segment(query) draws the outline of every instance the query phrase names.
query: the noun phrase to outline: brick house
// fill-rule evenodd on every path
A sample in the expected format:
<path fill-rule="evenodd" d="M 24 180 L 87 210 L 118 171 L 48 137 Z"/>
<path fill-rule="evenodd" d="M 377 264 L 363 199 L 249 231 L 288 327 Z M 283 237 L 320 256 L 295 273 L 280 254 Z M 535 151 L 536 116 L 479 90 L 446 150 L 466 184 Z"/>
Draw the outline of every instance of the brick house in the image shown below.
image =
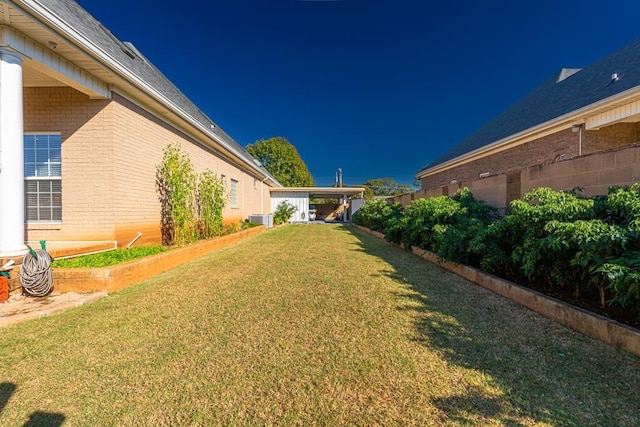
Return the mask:
<path fill-rule="evenodd" d="M 562 69 L 520 100 L 440 157 L 420 170 L 417 175 L 421 181 L 421 190 L 398 201 L 406 203 L 413 199 L 454 193 L 458 188 L 469 187 L 475 196 L 499 207 L 506 207 L 508 203 L 534 188 L 545 186 L 560 190 L 582 187 L 585 195 L 605 194 L 610 185 L 629 185 L 640 180 L 640 59 L 640 39 L 582 69 Z"/>
<path fill-rule="evenodd" d="M 0 12 L 0 258 L 24 253 L 26 241 L 104 242 L 127 243 L 141 231 L 141 242 L 160 242 L 160 208 L 155 189 L 155 172 L 167 144 L 177 143 L 188 153 L 197 172 L 208 169 L 224 177 L 231 199 L 224 211 L 225 222 L 241 221 L 250 215 L 270 212 L 270 187 L 282 186 L 235 141 L 202 112 L 131 44 L 119 40 L 73 0 L 8 0 L 3 2 Z"/>

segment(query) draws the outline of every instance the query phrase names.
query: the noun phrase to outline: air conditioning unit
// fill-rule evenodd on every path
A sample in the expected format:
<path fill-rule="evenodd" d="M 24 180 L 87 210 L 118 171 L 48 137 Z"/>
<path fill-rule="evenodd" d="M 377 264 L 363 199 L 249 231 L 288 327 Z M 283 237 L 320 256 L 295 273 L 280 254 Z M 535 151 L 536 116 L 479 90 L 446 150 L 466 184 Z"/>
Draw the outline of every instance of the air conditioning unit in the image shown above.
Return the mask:
<path fill-rule="evenodd" d="M 254 223 L 263 225 L 268 229 L 273 227 L 273 214 L 251 214 L 253 215 L 249 215 L 249 221 Z"/>

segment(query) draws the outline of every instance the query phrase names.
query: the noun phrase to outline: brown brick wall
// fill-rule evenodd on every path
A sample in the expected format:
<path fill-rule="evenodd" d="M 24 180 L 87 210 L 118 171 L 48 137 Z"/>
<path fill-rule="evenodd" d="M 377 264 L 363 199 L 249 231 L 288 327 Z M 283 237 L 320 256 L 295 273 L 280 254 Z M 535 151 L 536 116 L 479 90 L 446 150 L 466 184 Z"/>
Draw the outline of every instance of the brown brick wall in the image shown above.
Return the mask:
<path fill-rule="evenodd" d="M 269 213 L 270 199 L 268 187 L 212 150 L 196 143 L 192 138 L 170 127 L 163 121 L 115 93 L 112 100 L 93 100 L 71 88 L 60 87 L 56 88 L 25 88 L 25 132 L 62 132 L 62 144 L 63 226 L 28 224 L 27 229 L 27 240 L 116 240 L 121 244 L 126 244 L 139 232 L 143 233 L 140 243 L 160 242 L 160 208 L 155 189 L 155 171 L 162 158 L 163 149 L 170 143 L 180 143 L 183 150 L 188 153 L 196 171 L 201 172 L 208 168 L 219 175 L 225 175 L 228 186 L 231 178 L 238 181 L 238 208 L 233 208 L 228 204 L 224 211 L 225 222 L 229 223 L 243 220 L 253 213 L 260 213 L 260 190 L 264 188 L 264 212 Z"/>
<path fill-rule="evenodd" d="M 579 133 L 566 130 L 531 141 L 522 145 L 434 175 L 422 179 L 422 189 L 431 189 L 448 185 L 451 180 L 468 181 L 477 179 L 479 174 L 489 171 L 492 176 L 519 170 L 527 167 L 552 163 L 559 156 L 564 154 L 569 158 L 577 157 L 579 146 Z M 582 140 L 582 154 L 585 155 L 633 144 L 640 141 L 640 123 L 619 123 L 596 130 L 583 131 Z"/>
<path fill-rule="evenodd" d="M 583 137 L 583 155 L 590 154 L 624 146 L 634 144 L 640 141 L 640 123 L 620 123 L 605 127 L 598 130 L 589 130 L 584 132 Z"/>
<path fill-rule="evenodd" d="M 506 207 L 507 180 L 507 176 L 503 174 L 480 179 L 476 179 L 464 184 L 464 186 L 468 187 L 476 199 L 484 201 L 493 206 L 501 208 Z"/>
<path fill-rule="evenodd" d="M 578 134 L 567 130 L 532 141 L 519 146 L 478 160 L 422 179 L 422 188 L 434 188 L 448 185 L 451 180 L 468 181 L 477 179 L 479 174 L 488 172 L 492 175 L 498 175 L 515 169 L 519 169 L 537 164 L 551 163 L 558 156 L 564 154 L 571 157 L 578 155 Z"/>
<path fill-rule="evenodd" d="M 582 187 L 586 196 L 606 194 L 610 186 L 627 186 L 640 181 L 640 146 L 633 145 L 584 156 L 579 158 L 546 165 L 538 165 L 527 168 L 522 171 L 522 190 L 523 194 L 533 189 L 544 186 L 559 190 L 568 190 L 578 187 Z"/>

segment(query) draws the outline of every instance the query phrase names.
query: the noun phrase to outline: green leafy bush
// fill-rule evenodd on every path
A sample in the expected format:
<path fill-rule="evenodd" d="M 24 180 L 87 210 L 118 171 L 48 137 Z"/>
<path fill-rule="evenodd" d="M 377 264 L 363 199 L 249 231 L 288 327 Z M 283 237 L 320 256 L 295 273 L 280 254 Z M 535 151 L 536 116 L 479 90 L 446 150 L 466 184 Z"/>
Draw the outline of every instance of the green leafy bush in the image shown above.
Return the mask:
<path fill-rule="evenodd" d="M 203 238 L 208 238 L 219 235 L 222 233 L 224 227 L 222 211 L 227 199 L 225 188 L 224 180 L 209 170 L 207 170 L 200 174 L 197 186 L 197 201 L 199 222 L 200 236 Z"/>
<path fill-rule="evenodd" d="M 613 292 L 614 296 L 610 302 L 620 305 L 622 307 L 629 307 L 633 308 L 640 313 L 640 250 L 627 253 L 621 257 L 611 259 L 596 270 L 599 273 L 605 275 L 608 280 L 609 289 Z"/>
<path fill-rule="evenodd" d="M 283 202 L 279 203 L 274 212 L 274 224 L 278 225 L 283 224 L 288 222 L 296 211 L 298 208 L 286 201 L 281 201 Z"/>
<path fill-rule="evenodd" d="M 456 262 L 478 265 L 484 253 L 484 235 L 487 225 L 493 221 L 497 214 L 497 210 L 480 201 L 475 200 L 468 188 L 458 190 L 452 197 L 442 196 L 431 198 L 414 200 L 405 210 L 403 216 L 394 218 L 388 222 L 385 237 L 390 241 L 403 244 L 405 248 L 409 249 L 414 246 L 433 251 L 443 258 Z"/>
<path fill-rule="evenodd" d="M 459 263 L 475 266 L 479 266 L 482 258 L 486 252 L 486 241 L 485 236 L 487 228 L 498 216 L 498 211 L 484 202 L 475 199 L 468 188 L 463 188 L 458 191 L 450 198 L 460 206 L 450 225 L 440 233 L 436 233 L 433 249 L 440 257 Z"/>
<path fill-rule="evenodd" d="M 446 196 L 432 198 L 415 200 L 405 208 L 404 214 L 401 218 L 397 218 L 389 224 L 392 231 L 386 235 L 387 240 L 397 243 L 402 243 L 409 251 L 412 246 L 416 246 L 425 249 L 431 250 L 437 234 L 443 233 L 449 225 L 453 223 L 455 215 L 460 212 L 462 208 L 459 203 Z"/>
<path fill-rule="evenodd" d="M 624 242 L 615 248 L 615 254 L 607 258 L 603 264 L 597 268 L 596 272 L 606 277 L 608 289 L 612 291 L 613 295 L 612 302 L 624 307 L 633 307 L 640 314 L 640 184 L 636 184 L 629 188 L 611 188 L 606 201 L 606 211 L 610 219 L 618 224 L 624 231 Z"/>
<path fill-rule="evenodd" d="M 469 189 L 461 189 L 451 197 L 444 196 L 415 200 L 404 209 L 389 205 L 383 200 L 368 201 L 353 221 L 359 224 L 384 233 L 387 240 L 403 244 L 408 250 L 412 245 L 429 250 L 448 260 L 480 267 L 484 270 L 523 284 L 544 285 L 549 289 L 568 290 L 578 299 L 586 297 L 598 301 L 601 307 L 610 304 L 632 309 L 636 314 L 640 314 L 640 183 L 628 188 L 611 188 L 608 195 L 589 198 L 581 197 L 580 191 L 555 191 L 549 188 L 538 188 L 511 203 L 508 214 L 499 219 L 496 209 L 474 199 Z"/>
<path fill-rule="evenodd" d="M 607 224 L 597 218 L 592 220 L 580 220 L 573 222 L 550 221 L 544 229 L 550 233 L 547 237 L 541 240 L 541 247 L 548 249 L 551 255 L 562 261 L 552 272 L 552 279 L 561 286 L 572 285 L 574 289 L 574 294 L 577 298 L 583 291 L 589 291 L 593 288 L 597 289 L 601 307 L 605 307 L 606 303 L 605 289 L 608 284 L 606 275 L 598 274 L 603 265 L 616 254 L 621 252 L 628 242 L 627 234 L 624 228 L 613 224 Z"/>
<path fill-rule="evenodd" d="M 388 224 L 391 219 L 402 217 L 402 207 L 399 203 L 393 204 L 389 204 L 385 199 L 373 199 L 365 202 L 360 208 L 353 218 L 354 223 L 368 228 L 375 231 L 386 233 L 388 228 Z"/>
<path fill-rule="evenodd" d="M 186 153 L 182 152 L 179 144 L 170 144 L 165 148 L 162 163 L 157 167 L 156 176 L 156 188 L 161 206 L 161 222 L 162 244 L 167 245 L 180 245 L 193 242 L 199 239 L 212 237 L 221 234 L 223 227 L 223 209 L 227 200 L 227 195 L 224 185 L 224 181 L 210 170 L 206 170 L 199 175 L 195 173 L 189 157 Z"/>
<path fill-rule="evenodd" d="M 544 280 L 550 283 L 562 273 L 571 258 L 564 254 L 550 252 L 543 241 L 550 233 L 545 227 L 551 221 L 569 222 L 594 218 L 594 201 L 580 198 L 568 192 L 557 191 L 542 187 L 525 194 L 521 200 L 515 200 L 511 203 L 509 214 L 489 227 L 487 234 L 489 252 L 486 259 L 482 260 L 482 265 L 493 273 L 508 273 L 516 277 L 522 274 L 529 280 Z"/>
<path fill-rule="evenodd" d="M 161 227 L 163 244 L 167 245 L 188 243 L 196 240 L 198 236 L 198 230 L 195 212 L 196 200 L 195 196 L 197 181 L 189 156 L 182 152 L 179 144 L 170 144 L 165 148 L 162 163 L 157 167 L 156 178 L 156 187 L 161 205 Z"/>

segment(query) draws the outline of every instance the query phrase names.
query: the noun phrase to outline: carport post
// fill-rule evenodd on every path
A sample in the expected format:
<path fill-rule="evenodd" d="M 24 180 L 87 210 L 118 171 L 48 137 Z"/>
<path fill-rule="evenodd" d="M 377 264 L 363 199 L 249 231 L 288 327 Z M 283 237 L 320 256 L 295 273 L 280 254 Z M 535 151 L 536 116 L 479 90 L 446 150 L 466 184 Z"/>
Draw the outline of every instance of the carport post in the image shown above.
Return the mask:
<path fill-rule="evenodd" d="M 347 193 L 343 194 L 343 223 L 346 223 L 347 221 Z"/>

